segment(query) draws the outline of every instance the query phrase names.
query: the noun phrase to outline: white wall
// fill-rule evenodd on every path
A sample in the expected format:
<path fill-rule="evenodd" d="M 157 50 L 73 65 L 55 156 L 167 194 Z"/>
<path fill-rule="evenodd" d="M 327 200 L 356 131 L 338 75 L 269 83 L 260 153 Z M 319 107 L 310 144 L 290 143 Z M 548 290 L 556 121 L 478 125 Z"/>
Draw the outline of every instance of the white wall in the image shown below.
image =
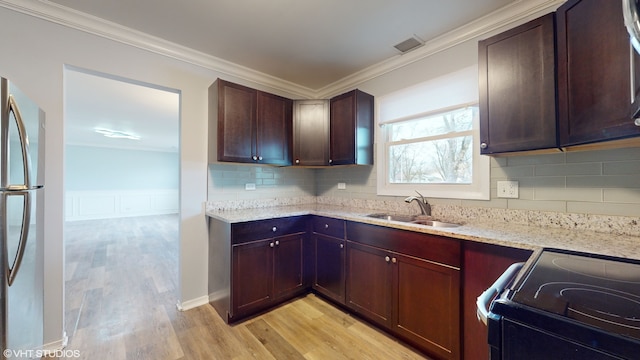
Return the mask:
<path fill-rule="evenodd" d="M 65 149 L 65 221 L 71 221 L 179 213 L 179 153 L 171 152 L 125 149 L 71 145 L 67 145 Z"/>

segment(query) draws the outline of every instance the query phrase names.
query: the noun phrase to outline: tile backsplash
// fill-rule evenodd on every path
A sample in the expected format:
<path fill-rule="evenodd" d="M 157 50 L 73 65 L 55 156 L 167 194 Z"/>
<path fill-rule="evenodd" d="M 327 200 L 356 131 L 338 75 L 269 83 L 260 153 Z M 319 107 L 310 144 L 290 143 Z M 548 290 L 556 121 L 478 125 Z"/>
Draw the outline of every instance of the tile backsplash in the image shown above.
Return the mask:
<path fill-rule="evenodd" d="M 640 220 L 640 148 L 619 149 L 491 158 L 491 199 L 487 201 L 429 198 L 439 216 L 487 217 L 534 225 L 596 230 L 607 232 L 607 228 L 613 232 L 640 235 L 638 231 Z M 287 167 L 283 168 L 265 166 L 210 164 L 209 169 L 209 183 L 208 202 L 217 204 L 217 208 L 260 207 L 292 204 L 323 203 L 402 212 L 417 212 L 419 208 L 408 208 L 402 197 L 376 196 L 376 167 L 366 166 L 333 167 L 324 169 Z M 501 180 L 519 180 L 519 199 L 496 198 L 496 183 Z M 244 190 L 247 183 L 256 184 L 256 191 Z M 346 190 L 338 189 L 338 183 L 346 183 Z"/>

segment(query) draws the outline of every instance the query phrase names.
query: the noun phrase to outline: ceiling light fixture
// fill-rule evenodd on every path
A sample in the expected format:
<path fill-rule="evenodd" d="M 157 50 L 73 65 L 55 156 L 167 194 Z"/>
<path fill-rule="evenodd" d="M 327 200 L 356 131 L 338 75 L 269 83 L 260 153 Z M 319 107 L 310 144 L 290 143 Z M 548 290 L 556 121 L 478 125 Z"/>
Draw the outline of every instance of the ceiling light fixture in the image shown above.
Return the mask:
<path fill-rule="evenodd" d="M 403 54 L 420 47 L 424 45 L 424 41 L 414 34 L 413 37 L 412 37 L 397 44 L 393 46 L 395 48 Z"/>
<path fill-rule="evenodd" d="M 93 130 L 97 133 L 101 134 L 106 137 L 110 138 L 127 139 L 134 140 L 138 140 L 142 137 L 127 132 L 121 131 L 102 128 L 96 128 Z"/>

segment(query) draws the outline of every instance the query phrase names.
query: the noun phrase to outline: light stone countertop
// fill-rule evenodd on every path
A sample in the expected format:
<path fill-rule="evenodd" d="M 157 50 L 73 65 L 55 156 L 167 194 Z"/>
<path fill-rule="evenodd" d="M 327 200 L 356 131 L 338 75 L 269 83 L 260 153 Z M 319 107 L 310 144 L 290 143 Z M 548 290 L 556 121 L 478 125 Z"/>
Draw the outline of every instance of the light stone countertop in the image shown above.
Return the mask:
<path fill-rule="evenodd" d="M 546 247 L 585 252 L 640 260 L 640 237 L 625 235 L 620 235 L 581 230 L 571 230 L 555 228 L 530 226 L 497 221 L 487 222 L 475 219 L 456 228 L 437 228 L 409 223 L 372 218 L 365 215 L 377 212 L 372 210 L 325 205 L 311 204 L 307 205 L 281 206 L 238 210 L 217 210 L 207 208 L 206 215 L 229 223 L 234 223 L 282 217 L 305 215 L 309 214 L 354 221 L 431 234 L 440 235 L 463 240 L 534 250 L 539 250 Z"/>

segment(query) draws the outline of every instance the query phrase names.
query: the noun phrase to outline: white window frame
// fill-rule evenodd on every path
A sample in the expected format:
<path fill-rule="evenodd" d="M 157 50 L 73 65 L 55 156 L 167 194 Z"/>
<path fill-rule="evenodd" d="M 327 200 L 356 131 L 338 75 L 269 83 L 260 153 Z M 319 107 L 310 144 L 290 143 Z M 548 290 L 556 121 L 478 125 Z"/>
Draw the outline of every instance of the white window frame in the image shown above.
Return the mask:
<path fill-rule="evenodd" d="M 477 90 L 477 68 L 473 67 L 449 74 L 416 86 L 398 91 L 409 96 L 395 96 L 402 99 L 410 98 L 411 102 L 401 108 L 409 108 L 408 112 L 396 117 L 380 106 L 385 106 L 383 97 L 382 101 L 377 101 L 376 110 L 379 125 L 376 129 L 377 195 L 390 196 L 405 196 L 414 195 L 416 190 L 426 197 L 437 198 L 484 200 L 490 200 L 490 157 L 480 154 L 479 116 L 474 118 L 472 134 L 473 138 L 473 180 L 471 184 L 400 184 L 388 182 L 389 164 L 388 154 L 389 144 L 386 139 L 390 139 L 386 131 L 386 124 L 410 120 L 446 112 L 478 103 Z M 432 104 L 414 106 L 421 96 L 414 96 L 413 90 L 428 93 L 440 93 L 444 91 L 443 100 L 434 99 Z M 460 96 L 456 86 L 450 86 L 451 81 L 459 81 L 461 78 L 464 86 L 470 88 L 469 83 L 475 84 L 474 90 L 467 91 L 468 95 Z M 441 91 L 443 82 L 448 89 Z M 446 96 L 447 91 L 451 92 L 452 96 Z M 418 112 L 414 109 L 427 110 Z"/>

